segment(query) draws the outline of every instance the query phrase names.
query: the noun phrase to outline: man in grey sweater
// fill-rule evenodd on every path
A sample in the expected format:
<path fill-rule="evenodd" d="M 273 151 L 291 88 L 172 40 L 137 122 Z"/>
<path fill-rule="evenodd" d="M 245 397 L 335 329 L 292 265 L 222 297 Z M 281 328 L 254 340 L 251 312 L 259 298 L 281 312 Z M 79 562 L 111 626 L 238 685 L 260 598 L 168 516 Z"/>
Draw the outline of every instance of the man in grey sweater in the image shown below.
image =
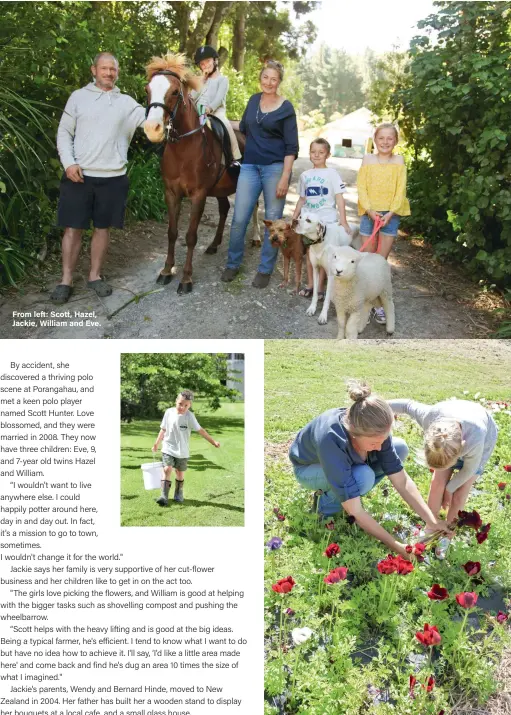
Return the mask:
<path fill-rule="evenodd" d="M 91 261 L 88 284 L 100 297 L 109 296 L 113 291 L 101 276 L 101 268 L 107 251 L 110 227 L 122 228 L 128 192 L 128 180 L 126 173 L 128 148 L 135 130 L 145 122 L 145 109 L 131 97 L 124 94 L 115 86 L 119 72 L 118 60 L 110 53 L 99 53 L 90 67 L 95 81 L 72 93 L 67 103 L 58 128 L 57 147 L 65 173 L 61 181 L 57 223 L 65 229 L 62 242 L 62 279 L 51 294 L 51 300 L 58 304 L 66 303 L 72 293 L 73 274 L 79 255 L 83 230 L 88 229 L 92 220 L 94 228 L 91 244 Z"/>

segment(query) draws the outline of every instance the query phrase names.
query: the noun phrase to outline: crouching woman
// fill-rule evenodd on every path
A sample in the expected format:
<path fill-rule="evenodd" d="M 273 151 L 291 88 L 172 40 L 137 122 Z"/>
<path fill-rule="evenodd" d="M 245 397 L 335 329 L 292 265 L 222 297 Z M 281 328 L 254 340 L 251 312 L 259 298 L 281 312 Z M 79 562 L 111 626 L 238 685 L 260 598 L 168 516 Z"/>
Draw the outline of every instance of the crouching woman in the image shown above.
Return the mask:
<path fill-rule="evenodd" d="M 319 510 L 323 516 L 330 516 L 344 509 L 364 531 L 382 542 L 393 551 L 407 557 L 405 545 L 396 541 L 362 506 L 361 497 L 366 494 L 386 476 L 403 499 L 418 516 L 426 522 L 426 528 L 447 530 L 447 524 L 437 519 L 424 501 L 415 484 L 403 469 L 403 462 L 408 454 L 408 447 L 402 439 L 392 437 L 393 413 L 386 401 L 372 394 L 368 384 L 350 381 L 348 385 L 348 393 L 353 402 L 350 408 L 336 408 L 328 410 L 310 422 L 299 432 L 290 449 L 289 455 L 299 484 L 304 488 L 323 492 L 319 501 Z"/>

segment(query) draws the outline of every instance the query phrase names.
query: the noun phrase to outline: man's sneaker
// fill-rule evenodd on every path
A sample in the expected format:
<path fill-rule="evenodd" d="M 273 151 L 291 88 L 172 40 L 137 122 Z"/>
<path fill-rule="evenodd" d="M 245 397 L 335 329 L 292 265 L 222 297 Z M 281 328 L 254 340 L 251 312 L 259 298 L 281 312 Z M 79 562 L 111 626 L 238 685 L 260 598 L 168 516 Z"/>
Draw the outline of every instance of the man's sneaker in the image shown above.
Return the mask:
<path fill-rule="evenodd" d="M 372 311 L 372 316 L 373 316 L 376 323 L 380 324 L 384 324 L 386 323 L 386 319 L 385 312 L 383 308 L 373 308 Z"/>
<path fill-rule="evenodd" d="M 450 545 L 451 541 L 448 537 L 442 537 L 439 541 L 435 549 L 435 554 L 438 559 L 441 560 L 445 559 L 447 551 Z"/>

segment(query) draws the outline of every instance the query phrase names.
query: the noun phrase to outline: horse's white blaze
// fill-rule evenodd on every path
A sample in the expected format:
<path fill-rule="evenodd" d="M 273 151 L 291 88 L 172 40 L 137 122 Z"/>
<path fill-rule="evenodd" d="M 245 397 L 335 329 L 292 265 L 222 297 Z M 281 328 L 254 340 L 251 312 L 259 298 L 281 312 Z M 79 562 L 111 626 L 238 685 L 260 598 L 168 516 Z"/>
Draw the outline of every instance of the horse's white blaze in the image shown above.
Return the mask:
<path fill-rule="evenodd" d="M 163 126 L 164 112 L 161 107 L 152 107 L 149 111 L 144 127 L 144 131 L 150 141 L 161 141 L 163 134 Z M 150 102 L 157 102 L 163 104 L 165 96 L 169 88 L 169 81 L 164 75 L 155 75 L 151 80 L 149 84 L 150 92 Z"/>

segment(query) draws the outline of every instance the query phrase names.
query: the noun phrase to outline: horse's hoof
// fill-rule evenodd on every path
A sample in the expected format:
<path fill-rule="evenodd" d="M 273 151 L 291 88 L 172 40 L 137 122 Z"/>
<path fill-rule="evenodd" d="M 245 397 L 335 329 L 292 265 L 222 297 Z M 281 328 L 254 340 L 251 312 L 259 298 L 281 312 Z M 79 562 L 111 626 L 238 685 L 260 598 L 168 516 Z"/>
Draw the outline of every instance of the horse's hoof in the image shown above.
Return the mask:
<path fill-rule="evenodd" d="M 192 282 L 186 283 L 182 283 L 180 282 L 177 289 L 177 292 L 179 295 L 188 293 L 192 292 L 193 287 L 193 283 Z"/>
<path fill-rule="evenodd" d="M 170 275 L 160 273 L 156 281 L 158 283 L 156 284 L 166 285 L 171 282 L 173 276 L 169 274 Z"/>
<path fill-rule="evenodd" d="M 217 246 L 210 245 L 205 251 L 205 254 L 212 255 L 216 254 L 218 249 L 217 250 Z"/>

